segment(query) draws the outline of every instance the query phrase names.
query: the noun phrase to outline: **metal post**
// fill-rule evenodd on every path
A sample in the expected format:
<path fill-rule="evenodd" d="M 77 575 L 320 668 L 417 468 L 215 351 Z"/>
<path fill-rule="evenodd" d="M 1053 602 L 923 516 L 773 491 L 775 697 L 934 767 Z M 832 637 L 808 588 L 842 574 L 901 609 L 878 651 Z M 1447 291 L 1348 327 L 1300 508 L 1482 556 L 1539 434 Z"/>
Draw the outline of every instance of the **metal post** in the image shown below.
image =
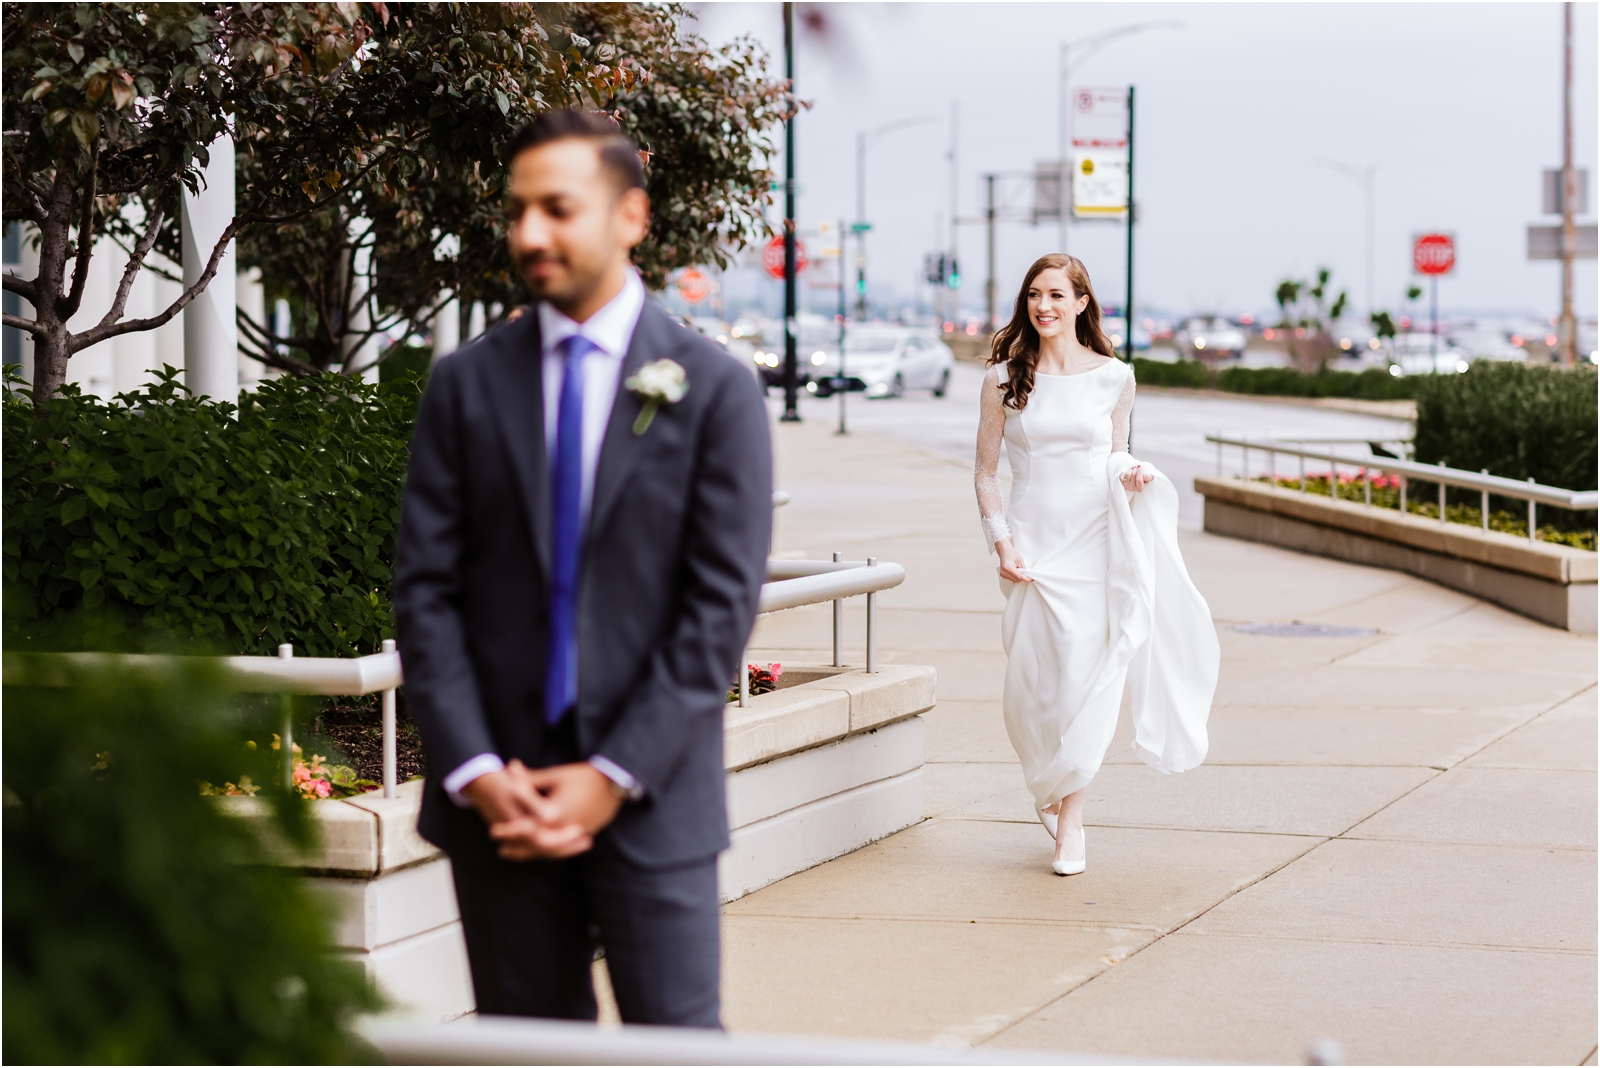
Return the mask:
<path fill-rule="evenodd" d="M 1438 335 L 1438 301 L 1437 297 L 1438 283 L 1438 275 L 1430 275 L 1432 332 L 1431 347 L 1431 364 L 1430 373 L 1437 373 Z"/>
<path fill-rule="evenodd" d="M 860 228 L 855 231 L 857 242 L 857 271 L 856 292 L 857 322 L 864 322 L 867 317 L 866 301 L 865 256 L 866 223 L 864 204 L 865 187 L 864 182 L 864 165 L 867 135 L 865 131 L 858 131 L 857 142 L 856 176 L 857 192 L 857 211 L 856 222 Z"/>
<path fill-rule="evenodd" d="M 748 645 L 744 650 L 740 661 L 738 674 L 739 692 L 739 707 L 746 708 L 749 704 L 749 650 Z"/>
<path fill-rule="evenodd" d="M 846 418 L 846 401 L 848 390 L 846 379 L 845 354 L 846 328 L 846 265 L 845 254 L 847 229 L 845 221 L 842 217 L 839 222 L 839 283 L 838 306 L 839 325 L 838 334 L 839 360 L 838 374 L 841 384 L 839 392 L 839 427 L 837 433 L 842 436 L 848 434 Z"/>
<path fill-rule="evenodd" d="M 1305 471 L 1304 440 L 1299 443 L 1300 454 L 1298 458 L 1299 462 L 1299 490 L 1302 494 L 1306 492 L 1306 476 Z"/>
<path fill-rule="evenodd" d="M 842 668 L 842 633 L 843 627 L 844 603 L 842 598 L 833 599 L 833 666 Z M 842 552 L 834 551 L 832 555 L 833 562 L 838 562 L 842 561 Z"/>
<path fill-rule="evenodd" d="M 986 293 L 987 313 L 985 333 L 993 333 L 996 309 L 995 251 L 995 186 L 996 174 L 985 175 L 987 188 L 986 213 L 985 211 L 987 247 L 986 251 L 987 267 Z"/>
<path fill-rule="evenodd" d="M 1572 7 L 1570 2 L 1563 5 L 1564 13 L 1562 219 L 1561 224 L 1562 295 L 1558 334 L 1561 361 L 1571 366 L 1577 361 L 1577 343 L 1573 304 L 1574 259 L 1576 252 L 1576 231 L 1573 216 L 1577 191 L 1576 176 L 1573 165 L 1572 80 L 1573 76 Z"/>
<path fill-rule="evenodd" d="M 1403 474 L 1399 476 L 1399 510 L 1402 515 L 1406 515 L 1408 512 L 1407 493 L 1408 487 L 1408 478 Z"/>
<path fill-rule="evenodd" d="M 1216 476 L 1219 480 L 1223 473 L 1223 444 L 1220 440 L 1217 442 L 1216 459 Z"/>
<path fill-rule="evenodd" d="M 1442 524 L 1447 522 L 1446 513 L 1446 486 L 1445 482 L 1441 480 L 1438 484 L 1438 496 L 1439 522 Z M 1438 465 L 1442 470 L 1445 466 L 1444 461 L 1439 461 Z"/>
<path fill-rule="evenodd" d="M 1339 484 L 1337 466 L 1337 461 L 1330 461 L 1329 484 L 1330 498 L 1333 502 L 1338 500 L 1338 488 Z"/>
<path fill-rule="evenodd" d="M 1371 507 L 1372 501 L 1371 492 L 1370 469 L 1363 465 L 1362 474 L 1365 504 L 1367 507 Z"/>
<path fill-rule="evenodd" d="M 1124 318 L 1126 326 L 1125 341 L 1125 360 L 1131 365 L 1134 352 L 1133 340 L 1134 330 L 1134 234 L 1135 216 L 1134 193 L 1134 118 L 1135 88 L 1130 85 L 1127 92 L 1127 127 L 1128 149 L 1127 172 L 1126 251 L 1125 261 L 1126 280 Z"/>
<path fill-rule="evenodd" d="M 382 691 L 382 775 L 383 797 L 390 798 L 396 797 L 397 777 L 397 738 L 396 707 L 397 689 L 389 688 Z M 397 647 L 395 640 L 387 639 L 382 642 L 382 652 L 394 653 Z"/>
<path fill-rule="evenodd" d="M 1241 479 L 1248 481 L 1250 477 L 1248 471 L 1249 466 L 1248 455 L 1249 449 L 1248 444 L 1241 445 Z"/>
<path fill-rule="evenodd" d="M 1271 488 L 1277 489 L 1276 472 L 1276 451 L 1270 448 L 1267 450 L 1269 473 L 1269 484 Z"/>
<path fill-rule="evenodd" d="M 1528 507 L 1528 518 L 1527 522 L 1528 530 L 1528 537 L 1531 542 L 1537 540 L 1536 525 L 1536 501 L 1531 498 L 1527 501 Z M 1531 485 L 1535 482 L 1534 478 L 1530 476 L 1527 480 Z"/>
<path fill-rule="evenodd" d="M 283 783 L 286 790 L 292 790 L 293 782 L 293 696 L 286 693 L 281 696 L 282 725 L 280 735 L 280 744 L 283 757 Z M 278 646 L 278 655 L 280 659 L 291 659 L 294 655 L 293 643 L 285 643 Z"/>
<path fill-rule="evenodd" d="M 876 592 L 869 592 L 866 596 L 866 673 L 876 673 L 875 622 L 876 600 Z M 877 562 L 876 557 L 868 556 L 867 561 L 867 567 L 875 567 Z"/>
<path fill-rule="evenodd" d="M 784 284 L 784 362 L 783 367 L 784 407 L 781 422 L 798 422 L 797 400 L 799 390 L 797 344 L 796 236 L 795 155 L 795 122 L 797 111 L 793 98 L 794 86 L 793 3 L 783 3 L 784 27 L 785 71 L 790 99 L 791 113 L 785 121 L 785 151 Z"/>
<path fill-rule="evenodd" d="M 1481 530 L 1486 533 L 1489 529 L 1489 492 L 1485 487 L 1481 492 L 1480 519 Z M 1489 473 L 1487 469 L 1483 468 L 1480 473 L 1486 477 Z"/>

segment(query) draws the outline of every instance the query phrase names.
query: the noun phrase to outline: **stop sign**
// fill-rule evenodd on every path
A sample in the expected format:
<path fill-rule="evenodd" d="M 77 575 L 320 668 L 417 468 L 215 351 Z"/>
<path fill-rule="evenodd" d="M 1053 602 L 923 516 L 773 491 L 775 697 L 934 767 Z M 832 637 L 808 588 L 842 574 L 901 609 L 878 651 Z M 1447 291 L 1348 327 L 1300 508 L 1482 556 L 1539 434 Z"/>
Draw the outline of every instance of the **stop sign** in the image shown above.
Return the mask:
<path fill-rule="evenodd" d="M 774 238 L 763 248 L 763 267 L 769 275 L 780 280 L 785 276 L 785 259 L 784 240 L 781 235 Z M 806 269 L 808 261 L 803 244 L 796 238 L 795 245 L 795 269 L 797 274 Z"/>
<path fill-rule="evenodd" d="M 704 273 L 695 268 L 691 267 L 680 276 L 677 282 L 677 286 L 680 294 L 687 303 L 696 304 L 704 300 L 709 296 L 711 289 L 710 281 Z"/>
<path fill-rule="evenodd" d="M 1414 238 L 1413 255 L 1413 265 L 1416 273 L 1431 276 L 1445 275 L 1452 272 L 1455 264 L 1455 252 L 1453 235 L 1442 233 L 1429 233 L 1419 235 Z"/>

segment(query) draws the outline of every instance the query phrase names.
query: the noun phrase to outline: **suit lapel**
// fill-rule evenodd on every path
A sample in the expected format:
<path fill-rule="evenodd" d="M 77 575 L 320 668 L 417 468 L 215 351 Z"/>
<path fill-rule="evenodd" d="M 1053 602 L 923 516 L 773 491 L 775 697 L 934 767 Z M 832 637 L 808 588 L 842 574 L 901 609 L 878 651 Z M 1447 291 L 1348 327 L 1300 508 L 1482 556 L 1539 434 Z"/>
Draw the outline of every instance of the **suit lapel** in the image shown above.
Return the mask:
<path fill-rule="evenodd" d="M 550 563 L 549 475 L 545 443 L 542 379 L 542 344 L 537 311 L 531 308 L 520 319 L 498 330 L 486 343 L 496 346 L 484 364 L 489 405 L 495 414 L 508 449 L 533 538 L 537 560 L 544 573 L 548 575 Z"/>
<path fill-rule="evenodd" d="M 628 476 L 644 450 L 643 438 L 633 433 L 632 427 L 642 409 L 642 403 L 624 384 L 646 361 L 668 356 L 675 347 L 672 331 L 680 329 L 663 312 L 647 301 L 642 310 L 619 376 L 616 397 L 603 441 L 597 469 L 588 527 L 591 533 L 601 528 L 610 512 L 622 495 Z"/>

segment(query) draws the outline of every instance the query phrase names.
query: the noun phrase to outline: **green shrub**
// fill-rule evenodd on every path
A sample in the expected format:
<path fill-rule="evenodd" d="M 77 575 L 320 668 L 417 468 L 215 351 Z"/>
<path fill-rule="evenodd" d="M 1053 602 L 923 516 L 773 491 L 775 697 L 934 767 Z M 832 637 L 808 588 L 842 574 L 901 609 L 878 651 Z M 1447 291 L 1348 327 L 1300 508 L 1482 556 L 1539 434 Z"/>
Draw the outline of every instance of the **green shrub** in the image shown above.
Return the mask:
<path fill-rule="evenodd" d="M 346 656 L 375 651 L 392 632 L 390 573 L 410 433 L 421 385 L 415 375 L 374 387 L 334 375 L 266 382 L 235 407 L 193 399 L 170 371 L 153 386 L 106 403 L 66 387 L 37 420 L 26 390 L 4 400 L 3 567 L 8 589 L 20 602 L 7 615 L 7 641 L 47 639 L 81 609 L 95 610 L 125 629 L 205 641 L 240 654 L 266 654 L 288 641 L 303 655 Z"/>
<path fill-rule="evenodd" d="M 1210 375 L 1207 367 L 1198 361 L 1186 360 L 1170 363 L 1134 357 L 1133 364 L 1137 383 L 1142 386 L 1211 389 Z"/>
<path fill-rule="evenodd" d="M 1576 490 L 1595 490 L 1597 483 L 1597 370 L 1592 366 L 1565 369 L 1476 361 L 1465 374 L 1416 376 L 1418 411 L 1414 453 L 1419 461 L 1475 471 L 1487 469 L 1491 474 Z M 1566 529 L 1595 528 L 1595 513 L 1540 508 L 1540 516 Z M 1451 496 L 1478 505 L 1477 493 L 1453 490 Z M 1524 508 L 1521 502 L 1492 498 L 1495 506 Z"/>
<path fill-rule="evenodd" d="M 1249 395 L 1270 396 L 1347 398 L 1373 400 L 1410 399 L 1415 393 L 1414 379 L 1392 377 L 1385 369 L 1371 368 L 1359 372 L 1323 370 L 1312 375 L 1292 368 L 1257 368 L 1231 367 L 1216 371 L 1198 361 L 1184 360 L 1172 363 L 1135 358 L 1134 364 L 1137 381 L 1142 385 L 1163 387 L 1204 388 Z"/>
<path fill-rule="evenodd" d="M 202 664 L 163 671 L 98 670 L 77 672 L 69 686 L 31 684 L 57 681 L 37 657 L 6 653 L 4 692 L 4 1059 L 9 1063 L 373 1063 L 374 1054 L 348 1031 L 353 1014 L 381 1007 L 360 966 L 336 954 L 328 920 L 304 880 L 270 862 L 259 828 L 221 811 L 217 800 L 200 796 L 199 785 L 250 774 L 261 784 L 276 780 L 270 750 L 244 747 L 246 733 L 259 729 Z M 305 803 L 269 788 L 258 796 L 270 826 L 287 842 L 305 844 L 313 831 Z"/>

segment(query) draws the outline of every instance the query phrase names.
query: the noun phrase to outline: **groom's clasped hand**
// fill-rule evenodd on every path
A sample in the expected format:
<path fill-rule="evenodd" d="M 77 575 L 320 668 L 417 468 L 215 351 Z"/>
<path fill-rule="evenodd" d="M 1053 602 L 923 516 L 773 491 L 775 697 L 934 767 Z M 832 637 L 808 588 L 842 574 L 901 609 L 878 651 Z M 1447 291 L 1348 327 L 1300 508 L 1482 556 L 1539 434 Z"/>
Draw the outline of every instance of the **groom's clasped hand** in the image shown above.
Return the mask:
<path fill-rule="evenodd" d="M 594 835 L 614 820 L 622 802 L 604 776 L 587 763 L 573 763 L 533 769 L 514 759 L 502 771 L 479 777 L 463 791 L 489 825 L 489 833 L 501 858 L 516 861 L 569 858 L 592 848 Z"/>

